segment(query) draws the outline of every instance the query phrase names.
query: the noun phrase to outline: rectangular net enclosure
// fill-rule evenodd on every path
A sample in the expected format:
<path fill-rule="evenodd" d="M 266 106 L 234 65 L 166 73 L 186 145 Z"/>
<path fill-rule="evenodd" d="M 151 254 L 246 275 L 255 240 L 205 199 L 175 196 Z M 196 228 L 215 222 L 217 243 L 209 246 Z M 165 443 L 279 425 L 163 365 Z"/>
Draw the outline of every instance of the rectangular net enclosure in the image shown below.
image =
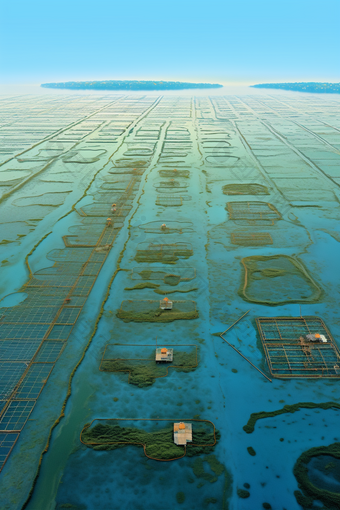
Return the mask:
<path fill-rule="evenodd" d="M 154 242 L 146 243 L 139 243 L 135 258 L 135 260 L 140 263 L 143 262 L 151 262 L 174 263 L 181 258 L 187 259 L 193 255 L 193 250 L 191 244 L 182 242 L 168 244 L 152 243 Z"/>
<path fill-rule="evenodd" d="M 24 426 L 37 401 L 35 400 L 16 400 L 10 402 L 7 408 L 3 414 L 0 419 L 0 427 L 1 433 L 10 432 L 20 432 Z"/>
<path fill-rule="evenodd" d="M 157 196 L 156 203 L 156 205 L 161 206 L 167 207 L 170 206 L 182 206 L 182 197 L 178 196 Z"/>
<path fill-rule="evenodd" d="M 19 436 L 19 433 L 0 433 L 0 472 L 11 452 Z"/>
<path fill-rule="evenodd" d="M 258 329 L 269 368 L 273 377 L 282 378 L 340 378 L 340 352 L 335 343 L 331 334 L 321 318 L 313 316 L 305 317 L 279 317 L 267 318 L 261 317 L 256 319 Z"/>
<path fill-rule="evenodd" d="M 119 231 L 123 227 L 125 218 L 131 211 L 133 200 L 138 190 L 140 178 L 131 175 L 126 179 L 116 179 L 125 182 L 108 183 L 93 195 L 93 202 L 76 211 L 72 217 L 75 221 L 62 236 L 65 245 L 65 249 L 53 249 L 46 256 L 54 264 L 30 274 L 28 279 L 20 291 L 26 295 L 21 303 L 12 307 L 2 307 L 0 313 L 0 471 L 7 460 L 15 443 L 64 348 L 86 302 Z M 123 193 L 112 188 L 122 187 Z"/>
<path fill-rule="evenodd" d="M 225 205 L 228 212 L 230 220 L 241 221 L 246 221 L 250 224 L 274 224 L 275 221 L 281 219 L 281 215 L 273 205 L 269 203 L 263 202 L 251 201 L 253 202 L 245 201 L 241 201 L 237 202 L 229 202 Z"/>
<path fill-rule="evenodd" d="M 243 246 L 260 246 L 269 245 L 273 244 L 273 239 L 269 233 L 261 232 L 250 233 L 246 232 L 232 232 L 231 235 L 231 240 L 232 244 Z"/>
<path fill-rule="evenodd" d="M 191 267 L 179 267 L 178 268 L 176 264 L 176 268 L 173 272 L 168 272 L 163 266 L 143 267 L 135 267 L 132 269 L 131 278 L 133 280 L 160 280 L 166 283 L 170 282 L 170 286 L 174 284 L 173 280 L 176 278 L 176 282 L 190 281 L 196 277 L 196 269 Z"/>

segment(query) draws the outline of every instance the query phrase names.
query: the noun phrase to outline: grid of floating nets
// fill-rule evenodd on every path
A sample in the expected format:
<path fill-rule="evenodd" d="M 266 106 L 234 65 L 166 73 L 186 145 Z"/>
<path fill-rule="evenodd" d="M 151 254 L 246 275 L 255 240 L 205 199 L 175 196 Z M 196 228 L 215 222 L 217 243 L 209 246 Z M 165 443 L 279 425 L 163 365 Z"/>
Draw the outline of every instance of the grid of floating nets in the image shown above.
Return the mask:
<path fill-rule="evenodd" d="M 146 280 L 160 280 L 169 285 L 176 285 L 181 282 L 190 281 L 196 277 L 196 269 L 188 267 L 176 267 L 175 271 L 170 273 L 166 271 L 163 267 L 155 267 L 150 268 L 146 267 L 140 268 L 141 267 L 136 267 L 132 269 L 131 278 L 133 280 L 137 280 L 141 281 Z"/>
<path fill-rule="evenodd" d="M 273 225 L 275 221 L 281 219 L 281 215 L 273 205 L 269 203 L 263 202 L 255 202 L 243 201 L 241 202 L 228 202 L 226 206 L 229 216 L 229 220 L 242 221 L 246 221 L 252 224 L 261 224 L 261 222 L 269 223 Z"/>
<path fill-rule="evenodd" d="M 154 182 L 154 187 L 159 188 L 184 188 L 188 187 L 189 184 L 188 183 L 184 181 L 180 181 L 176 179 L 170 179 L 166 181 L 159 181 L 155 183 Z"/>
<path fill-rule="evenodd" d="M 182 197 L 178 196 L 170 195 L 172 196 L 166 195 L 168 196 L 157 196 L 156 203 L 156 205 L 161 206 L 168 207 L 174 206 L 172 207 L 178 206 L 182 206 L 183 201 Z"/>
<path fill-rule="evenodd" d="M 229 195 L 268 195 L 269 193 L 267 187 L 259 184 L 253 183 L 238 183 L 236 184 L 229 184 L 225 185 L 222 189 L 224 194 Z"/>
<path fill-rule="evenodd" d="M 63 236 L 65 248 L 51 250 L 46 257 L 54 262 L 54 266 L 42 269 L 31 275 L 27 282 L 20 291 L 26 293 L 26 299 L 15 307 L 0 307 L 0 471 L 8 458 L 54 366 L 65 346 L 67 341 L 97 278 L 117 234 L 131 208 L 131 199 L 140 179 L 130 175 L 130 180 L 124 187 L 125 193 L 120 195 L 114 216 L 106 195 L 96 194 L 94 203 L 79 209 L 76 224 L 81 220 L 82 224 L 70 227 L 68 235 Z M 108 217 L 112 216 L 112 222 L 107 222 Z"/>
<path fill-rule="evenodd" d="M 140 263 L 145 262 L 147 263 L 158 262 L 174 264 L 180 259 L 186 259 L 193 255 L 192 244 L 183 242 L 164 244 L 166 243 L 148 242 L 143 242 L 138 244 L 135 260 Z"/>
<path fill-rule="evenodd" d="M 180 177 L 189 178 L 190 174 L 189 170 L 178 170 L 176 169 L 172 170 L 168 169 L 170 170 L 165 169 L 167 170 L 161 170 L 159 171 L 159 175 L 162 177 L 166 177 L 173 178 Z"/>
<path fill-rule="evenodd" d="M 340 378 L 340 352 L 336 345 L 330 332 L 321 318 L 313 316 L 305 317 L 289 317 L 257 318 L 256 321 L 270 371 L 273 376 L 279 378 Z"/>
<path fill-rule="evenodd" d="M 273 240 L 270 234 L 265 232 L 257 232 L 253 233 L 247 232 L 232 232 L 231 235 L 231 240 L 232 244 L 236 245 L 245 246 L 260 246 L 269 245 L 273 244 Z"/>

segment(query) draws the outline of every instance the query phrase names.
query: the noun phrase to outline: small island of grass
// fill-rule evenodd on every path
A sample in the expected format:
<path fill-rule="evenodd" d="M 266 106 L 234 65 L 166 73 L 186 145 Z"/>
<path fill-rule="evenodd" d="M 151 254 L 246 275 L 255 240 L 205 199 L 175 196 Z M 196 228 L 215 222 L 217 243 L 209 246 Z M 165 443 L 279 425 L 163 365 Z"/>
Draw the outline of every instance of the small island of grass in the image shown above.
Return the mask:
<path fill-rule="evenodd" d="M 107 81 L 66 82 L 54 83 L 47 83 L 41 84 L 41 87 L 46 88 L 62 89 L 85 90 L 172 90 L 197 89 L 218 88 L 223 87 L 223 85 L 217 84 L 201 83 L 179 82 L 155 81 L 123 80 L 109 80 Z"/>
<path fill-rule="evenodd" d="M 256 84 L 251 86 L 254 88 L 260 88 L 277 89 L 293 91 L 301 92 L 316 93 L 340 93 L 340 83 L 332 83 L 310 82 L 298 82 L 294 83 L 278 83 Z"/>

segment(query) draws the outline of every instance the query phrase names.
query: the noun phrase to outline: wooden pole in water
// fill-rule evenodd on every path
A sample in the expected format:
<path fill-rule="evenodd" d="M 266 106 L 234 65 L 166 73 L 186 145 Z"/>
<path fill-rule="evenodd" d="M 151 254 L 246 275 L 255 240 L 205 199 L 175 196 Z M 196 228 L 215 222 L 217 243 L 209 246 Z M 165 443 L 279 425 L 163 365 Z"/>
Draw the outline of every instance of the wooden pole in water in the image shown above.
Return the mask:
<path fill-rule="evenodd" d="M 228 328 L 222 333 L 220 335 L 221 338 L 231 347 L 241 356 L 252 366 L 259 372 L 268 380 L 271 382 L 273 381 L 264 373 L 257 367 L 247 358 L 235 347 L 224 338 L 223 335 L 228 331 L 244 317 L 248 314 L 250 310 L 249 310 L 244 314 Z"/>
<path fill-rule="evenodd" d="M 238 319 L 220 335 L 221 337 L 235 325 L 244 317 L 248 314 L 250 310 L 249 310 L 246 312 Z"/>

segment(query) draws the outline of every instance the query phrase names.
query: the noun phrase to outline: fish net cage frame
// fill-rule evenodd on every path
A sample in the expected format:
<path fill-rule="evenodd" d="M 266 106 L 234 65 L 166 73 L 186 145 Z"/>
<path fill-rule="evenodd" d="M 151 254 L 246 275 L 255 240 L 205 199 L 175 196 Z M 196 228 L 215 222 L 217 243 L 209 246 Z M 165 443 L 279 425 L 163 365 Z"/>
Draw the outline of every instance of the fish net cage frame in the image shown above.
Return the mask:
<path fill-rule="evenodd" d="M 149 269 L 145 268 L 136 267 L 132 268 L 131 275 L 130 275 L 132 280 L 159 280 L 164 281 L 165 276 L 180 276 L 180 282 L 185 281 L 190 281 L 196 278 L 196 268 L 180 268 L 176 266 L 176 273 L 180 273 L 182 269 L 186 271 L 193 271 L 193 276 L 189 277 L 183 277 L 180 275 L 168 272 L 163 266 L 158 267 L 154 267 Z M 156 277 L 151 275 L 147 278 L 141 277 L 137 278 L 133 276 L 138 275 L 144 271 L 149 271 L 152 273 L 162 273 L 165 275 Z"/>
<path fill-rule="evenodd" d="M 157 196 L 156 200 L 156 204 L 157 206 L 170 207 L 178 207 L 183 205 L 183 197 L 179 196 L 180 197 L 177 197 Z"/>
<path fill-rule="evenodd" d="M 177 189 L 184 189 L 189 187 L 189 182 L 185 182 L 181 183 L 180 181 L 172 179 L 173 180 L 167 181 L 158 181 L 154 183 L 154 187 L 157 189 L 162 189 L 164 188 L 168 190 Z"/>
<path fill-rule="evenodd" d="M 242 195 L 240 196 L 251 195 L 268 195 L 270 194 L 267 187 L 263 185 L 255 183 L 237 183 L 233 184 L 227 184 L 222 187 L 223 194 L 231 196 L 235 196 Z"/>
<path fill-rule="evenodd" d="M 272 237 L 269 233 L 263 232 L 256 232 L 252 233 L 248 232 L 232 232 L 230 236 L 231 242 L 232 244 L 240 246 L 259 246 L 272 245 L 273 241 Z"/>
<path fill-rule="evenodd" d="M 147 445 L 142 443 L 130 442 L 119 442 L 101 443 L 83 442 L 82 437 L 84 431 L 91 427 L 95 421 L 103 421 L 107 422 L 110 421 L 118 423 L 119 422 L 144 422 L 148 421 L 153 422 L 169 422 L 173 424 L 176 422 L 185 422 L 204 423 L 212 425 L 213 429 L 214 441 L 213 443 L 200 444 L 190 443 L 191 446 L 198 447 L 208 447 L 210 448 L 216 445 L 217 441 L 216 434 L 216 430 L 215 426 L 213 422 L 209 420 L 198 419 L 196 418 L 187 419 L 179 418 L 181 419 L 151 418 L 113 418 L 109 419 L 95 418 L 88 424 L 84 425 L 80 433 L 80 442 L 86 446 L 99 446 L 104 444 L 108 445 L 130 445 L 143 446 L 144 453 L 147 458 L 158 461 L 167 462 L 178 460 L 186 456 L 187 450 L 187 446 L 183 444 L 183 449 L 184 453 L 181 456 L 169 459 L 163 459 L 149 456 L 146 452 Z"/>
<path fill-rule="evenodd" d="M 69 250 L 69 255 L 64 256 L 60 255 L 64 250 L 52 250 L 49 259 L 59 264 L 59 272 L 52 274 L 48 272 L 44 275 L 40 273 L 38 278 L 30 272 L 29 280 L 25 283 L 20 291 L 28 294 L 26 305 L 29 301 L 32 310 L 37 309 L 29 321 L 27 317 L 23 323 L 1 321 L 2 326 L 9 327 L 5 338 L 1 338 L 0 343 L 1 348 L 6 341 L 5 353 L 10 352 L 11 346 L 17 351 L 19 343 L 23 347 L 20 352 L 24 358 L 29 351 L 29 359 L 22 360 L 27 366 L 9 393 L 3 396 L 3 406 L 0 412 L 0 471 L 2 470 L 10 455 L 54 367 L 65 347 L 68 339 L 90 292 L 108 255 L 109 249 L 104 253 L 95 253 L 100 247 L 95 247 L 91 244 L 84 247 L 87 253 L 82 253 L 81 246 L 77 245 L 65 250 Z M 41 320 L 37 323 L 32 322 L 39 310 L 53 300 L 51 308 L 55 308 L 57 303 L 57 310 L 47 323 Z M 62 265 L 68 266 L 68 259 L 70 255 L 71 261 L 77 263 L 77 275 L 74 282 L 70 282 L 69 271 L 67 271 L 68 283 L 62 269 Z M 98 245 L 104 240 L 109 226 L 103 224 L 98 233 Z M 91 275 L 86 275 L 86 268 L 91 262 L 98 263 L 96 272 L 92 268 Z M 128 198 L 135 189 L 134 183 L 124 191 L 124 198 Z M 20 363 L 20 359 L 8 359 L 9 354 L 1 361 L 9 364 Z M 110 228 L 111 247 L 118 233 L 116 229 Z M 73 302 L 79 302 L 79 306 L 71 306 L 65 302 L 69 295 Z M 60 319 L 66 309 L 74 318 Z M 40 373 L 37 367 L 42 370 L 48 366 L 45 374 Z M 80 216 L 87 217 L 85 212 L 77 211 Z M 18 308 L 19 315 L 23 313 L 22 308 L 19 303 Z M 16 332 L 11 333 L 14 327 L 18 328 Z M 119 209 L 124 212 L 124 204 Z M 129 205 L 127 214 L 132 209 Z M 53 276 L 57 277 L 54 285 Z M 23 408 L 19 413 L 18 406 Z M 37 378 L 33 374 L 38 371 Z M 79 272 L 79 263 L 81 267 Z"/>
<path fill-rule="evenodd" d="M 301 378 L 309 378 L 313 379 L 324 378 L 340 378 L 340 352 L 330 332 L 322 319 L 315 316 L 308 316 L 304 317 L 260 317 L 255 319 L 270 372 L 273 377 L 282 379 Z M 302 338 L 307 334 L 320 333 L 325 335 L 328 343 L 307 342 Z"/>
<path fill-rule="evenodd" d="M 227 202 L 226 209 L 228 211 L 229 219 L 235 221 L 245 221 L 252 225 L 261 224 L 257 222 L 263 222 L 266 224 L 274 225 L 276 221 L 283 219 L 276 207 L 268 202 L 246 201 L 241 202 Z"/>
<path fill-rule="evenodd" d="M 163 170 L 159 170 L 158 174 L 159 172 L 160 177 L 165 178 L 169 177 L 170 178 L 174 177 L 189 178 L 190 176 L 190 171 L 188 170 L 173 170 L 161 169 Z"/>
<path fill-rule="evenodd" d="M 141 259 L 140 262 L 142 262 L 144 257 L 147 261 L 148 256 L 154 255 L 160 261 L 170 259 L 168 258 L 183 257 L 187 258 L 194 255 L 193 249 L 191 243 L 180 242 L 178 243 L 154 243 L 150 242 L 147 249 L 141 249 L 137 247 L 135 259 Z"/>

